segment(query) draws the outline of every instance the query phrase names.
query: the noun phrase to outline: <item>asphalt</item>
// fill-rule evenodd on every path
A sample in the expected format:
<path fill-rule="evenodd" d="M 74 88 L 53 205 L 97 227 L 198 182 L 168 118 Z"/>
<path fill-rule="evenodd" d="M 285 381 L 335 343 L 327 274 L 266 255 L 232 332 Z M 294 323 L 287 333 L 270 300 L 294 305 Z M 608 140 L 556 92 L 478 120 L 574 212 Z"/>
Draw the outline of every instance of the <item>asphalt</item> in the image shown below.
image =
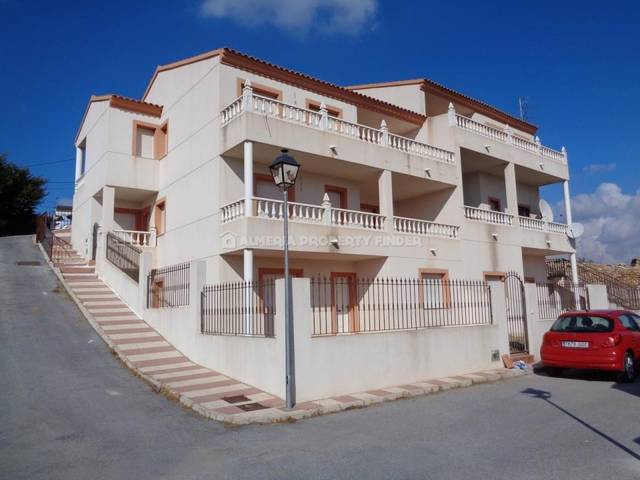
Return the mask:
<path fill-rule="evenodd" d="M 0 479 L 290 479 L 476 479 L 640 479 L 640 380 L 630 385 L 618 385 L 609 375 L 573 374 L 567 378 L 552 378 L 539 374 L 407 400 L 280 425 L 230 427 L 200 417 L 159 394 L 129 372 L 106 347 L 65 293 L 29 237 L 0 237 L 0 421 Z M 37 265 L 19 265 L 15 262 L 41 262 Z"/>

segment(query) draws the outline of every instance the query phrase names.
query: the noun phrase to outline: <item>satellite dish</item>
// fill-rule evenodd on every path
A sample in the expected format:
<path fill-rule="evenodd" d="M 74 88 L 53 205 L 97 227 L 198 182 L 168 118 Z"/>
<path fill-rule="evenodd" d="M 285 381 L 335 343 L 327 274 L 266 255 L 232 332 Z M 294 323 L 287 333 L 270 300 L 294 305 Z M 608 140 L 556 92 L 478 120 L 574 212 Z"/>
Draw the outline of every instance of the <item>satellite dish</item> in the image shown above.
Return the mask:
<path fill-rule="evenodd" d="M 566 232 L 568 237 L 572 239 L 576 239 L 581 236 L 584 232 L 584 226 L 580 223 L 573 223 L 569 225 L 568 224 Z"/>
<path fill-rule="evenodd" d="M 547 201 L 543 199 L 539 199 L 539 209 L 543 220 L 550 222 L 554 222 L 554 216 L 553 211 L 551 207 Z"/>

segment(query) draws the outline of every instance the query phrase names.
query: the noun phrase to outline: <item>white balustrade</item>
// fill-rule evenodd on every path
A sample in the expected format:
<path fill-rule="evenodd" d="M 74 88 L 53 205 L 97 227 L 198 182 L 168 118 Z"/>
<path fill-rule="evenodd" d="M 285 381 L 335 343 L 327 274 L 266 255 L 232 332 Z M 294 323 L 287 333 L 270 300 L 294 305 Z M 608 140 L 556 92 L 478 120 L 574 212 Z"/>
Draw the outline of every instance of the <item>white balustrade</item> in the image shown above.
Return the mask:
<path fill-rule="evenodd" d="M 540 219 L 520 216 L 518 218 L 520 227 L 531 230 L 546 231 L 546 222 Z"/>
<path fill-rule="evenodd" d="M 349 122 L 335 117 L 328 117 L 328 130 L 341 135 L 355 138 L 368 143 L 381 144 L 382 134 L 380 130 L 371 127 Z"/>
<path fill-rule="evenodd" d="M 313 205 L 294 202 L 288 202 L 289 213 L 288 216 L 291 221 L 306 223 L 322 223 L 323 219 L 324 207 L 317 205 Z M 260 218 L 266 218 L 279 220 L 284 218 L 284 201 L 261 198 L 253 198 L 254 211 L 256 216 Z"/>
<path fill-rule="evenodd" d="M 519 224 L 522 228 L 530 230 L 534 230 L 553 233 L 565 234 L 567 225 L 563 224 L 551 222 L 548 222 L 542 219 L 539 219 L 519 216 Z"/>
<path fill-rule="evenodd" d="M 461 128 L 502 142 L 507 142 L 508 136 L 505 131 L 486 125 L 471 119 L 471 118 L 456 114 L 456 125 Z"/>
<path fill-rule="evenodd" d="M 221 124 L 224 125 L 231 121 L 242 113 L 242 97 L 240 97 L 221 111 Z"/>
<path fill-rule="evenodd" d="M 429 157 L 450 164 L 455 164 L 455 158 L 454 153 L 443 149 L 426 144 L 404 137 L 393 134 L 389 134 L 389 147 L 393 149 L 424 157 Z"/>
<path fill-rule="evenodd" d="M 516 147 L 552 160 L 563 163 L 567 163 L 566 155 L 565 151 L 558 151 L 545 146 L 541 145 L 537 136 L 535 142 L 513 135 L 513 129 L 507 125 L 504 130 L 486 125 L 470 118 L 456 113 L 452 103 L 449 107 L 449 124 L 504 143 L 512 144 Z"/>
<path fill-rule="evenodd" d="M 338 208 L 331 208 L 331 223 L 335 225 L 343 226 L 376 230 L 383 230 L 384 226 L 385 216 L 378 214 L 360 211 L 350 210 Z"/>
<path fill-rule="evenodd" d="M 469 219 L 489 223 L 503 225 L 512 225 L 513 221 L 513 215 L 502 212 L 468 206 L 464 206 L 465 217 Z"/>
<path fill-rule="evenodd" d="M 549 158 L 555 161 L 566 163 L 566 158 L 564 153 L 560 151 L 555 150 L 545 146 L 541 147 L 542 156 L 545 157 Z"/>
<path fill-rule="evenodd" d="M 220 223 L 226 223 L 232 221 L 240 217 L 244 216 L 245 210 L 245 203 L 244 199 L 241 199 L 221 207 L 220 216 Z"/>
<path fill-rule="evenodd" d="M 554 233 L 566 234 L 567 230 L 567 225 L 565 224 L 556 223 L 552 222 L 548 222 L 548 226 L 549 232 Z"/>
<path fill-rule="evenodd" d="M 418 219 L 394 216 L 393 219 L 393 225 L 396 232 L 422 235 L 429 236 L 436 236 L 454 239 L 458 237 L 460 226 L 444 224 Z"/>
<path fill-rule="evenodd" d="M 318 129 L 328 131 L 365 142 L 388 147 L 397 150 L 419 156 L 426 157 L 449 164 L 455 164 L 455 157 L 454 153 L 443 149 L 419 142 L 409 138 L 389 133 L 386 124 L 378 128 L 350 122 L 332 116 L 328 116 L 326 108 L 322 108 L 319 112 L 299 107 L 266 97 L 255 95 L 249 92 L 238 98 L 221 112 L 221 124 L 225 125 L 242 114 L 245 110 Z M 246 106 L 249 101 L 251 106 Z"/>
<path fill-rule="evenodd" d="M 538 153 L 540 148 L 538 144 L 522 138 L 513 135 L 512 140 L 513 145 L 524 150 L 534 153 Z"/>
<path fill-rule="evenodd" d="M 146 247 L 155 246 L 155 231 L 116 230 L 112 231 L 119 239 L 128 244 L 136 246 L 142 246 Z"/>

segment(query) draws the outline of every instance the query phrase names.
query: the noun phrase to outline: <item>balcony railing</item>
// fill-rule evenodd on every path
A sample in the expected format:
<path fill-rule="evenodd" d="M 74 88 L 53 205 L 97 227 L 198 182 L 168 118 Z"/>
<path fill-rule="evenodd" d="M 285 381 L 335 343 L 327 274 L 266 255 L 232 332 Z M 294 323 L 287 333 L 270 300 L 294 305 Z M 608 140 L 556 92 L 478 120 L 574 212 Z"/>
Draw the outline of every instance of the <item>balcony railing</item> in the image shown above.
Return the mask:
<path fill-rule="evenodd" d="M 444 224 L 418 219 L 394 216 L 393 221 L 394 231 L 401 233 L 406 233 L 430 236 L 435 236 L 454 239 L 458 237 L 460 226 Z"/>
<path fill-rule="evenodd" d="M 566 230 L 567 226 L 563 224 L 545 221 L 545 220 L 527 217 L 520 216 L 518 219 L 520 227 L 526 229 L 553 233 L 566 234 Z"/>
<path fill-rule="evenodd" d="M 146 247 L 156 247 L 156 234 L 155 229 L 153 229 L 149 231 L 121 230 L 114 230 L 113 233 L 117 238 L 126 244 L 130 245 Z"/>
<path fill-rule="evenodd" d="M 511 127 L 507 125 L 502 129 L 486 125 L 470 118 L 456 113 L 454 106 L 450 103 L 448 112 L 449 118 L 449 124 L 451 125 L 500 142 L 513 145 L 518 148 L 551 160 L 566 164 L 567 162 L 567 155 L 564 146 L 561 151 L 555 150 L 540 143 L 540 139 L 536 137 L 534 142 L 514 135 Z"/>
<path fill-rule="evenodd" d="M 288 218 L 293 221 L 308 223 L 322 223 L 324 210 L 322 206 L 292 202 L 288 202 L 288 210 L 289 208 Z M 253 206 L 256 217 L 280 220 L 284 218 L 284 205 L 283 201 L 261 198 L 253 198 Z"/>
<path fill-rule="evenodd" d="M 464 206 L 465 217 L 472 220 L 501 225 L 513 225 L 513 215 L 503 212 L 467 206 Z"/>
<path fill-rule="evenodd" d="M 364 142 L 379 145 L 395 150 L 427 158 L 449 164 L 455 164 L 455 156 L 453 152 L 442 149 L 405 137 L 390 133 L 384 120 L 383 120 L 379 129 L 329 116 L 323 103 L 317 112 L 269 98 L 253 94 L 249 81 L 247 81 L 241 96 L 221 111 L 221 125 L 226 125 L 245 112 L 253 112 L 320 130 L 328 131 Z"/>
<path fill-rule="evenodd" d="M 288 217 L 292 222 L 315 224 L 321 224 L 381 231 L 385 229 L 386 216 L 368 212 L 331 207 L 330 199 L 326 195 L 321 205 L 316 205 L 294 202 L 288 202 Z M 451 225 L 405 217 L 393 216 L 393 231 L 400 233 L 448 238 L 454 239 L 458 238 L 460 227 L 456 225 Z M 253 197 L 251 201 L 252 207 L 251 214 L 256 217 L 277 220 L 283 220 L 285 213 L 283 201 L 272 199 Z M 245 216 L 245 200 L 241 199 L 223 206 L 220 211 L 220 222 L 224 224 Z"/>

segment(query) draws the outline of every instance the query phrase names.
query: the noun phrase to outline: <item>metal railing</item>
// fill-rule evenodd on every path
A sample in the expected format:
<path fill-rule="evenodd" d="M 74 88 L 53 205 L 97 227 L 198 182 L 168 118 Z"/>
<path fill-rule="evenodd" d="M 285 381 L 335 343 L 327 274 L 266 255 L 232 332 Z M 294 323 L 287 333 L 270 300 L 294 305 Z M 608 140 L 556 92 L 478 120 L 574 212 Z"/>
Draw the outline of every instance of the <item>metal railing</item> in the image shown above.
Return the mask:
<path fill-rule="evenodd" d="M 274 337 L 275 296 L 275 280 L 262 280 L 262 281 L 229 283 L 209 285 L 205 285 L 201 293 L 201 333 L 217 335 L 233 335 Z"/>
<path fill-rule="evenodd" d="M 139 275 L 139 267 L 141 250 L 133 245 L 128 244 L 119 238 L 112 232 L 107 232 L 106 237 L 106 258 L 115 266 L 137 283 Z"/>
<path fill-rule="evenodd" d="M 576 285 L 568 282 L 563 284 L 553 283 L 536 283 L 539 319 L 555 319 L 561 314 L 567 311 L 578 310 L 586 310 L 590 308 L 590 304 L 588 291 L 585 285 L 581 284 Z"/>
<path fill-rule="evenodd" d="M 45 215 L 38 217 L 36 228 L 36 242 L 41 243 L 42 246 L 50 261 L 54 264 L 64 263 L 65 260 L 73 257 L 76 253 L 70 243 L 64 239 L 58 236 L 53 232 L 49 228 L 50 217 Z"/>
<path fill-rule="evenodd" d="M 189 305 L 190 283 L 190 263 L 186 262 L 157 269 L 152 269 L 147 276 L 147 297 L 146 302 L 147 308 L 169 308 Z"/>
<path fill-rule="evenodd" d="M 582 262 L 578 262 L 577 266 L 578 270 L 578 277 L 580 281 L 585 284 L 596 284 L 605 285 L 607 289 L 607 295 L 609 301 L 620 306 L 620 307 L 635 310 L 640 310 L 640 287 L 628 284 L 613 276 L 607 273 L 600 271 L 586 263 Z M 548 259 L 546 263 L 547 278 L 571 278 L 570 263 L 567 259 Z"/>
<path fill-rule="evenodd" d="M 480 281 L 376 278 L 372 279 L 347 276 L 330 278 L 311 278 L 312 335 L 319 336 L 340 334 L 411 330 L 437 327 L 486 325 L 492 323 L 491 295 L 488 283 Z"/>

